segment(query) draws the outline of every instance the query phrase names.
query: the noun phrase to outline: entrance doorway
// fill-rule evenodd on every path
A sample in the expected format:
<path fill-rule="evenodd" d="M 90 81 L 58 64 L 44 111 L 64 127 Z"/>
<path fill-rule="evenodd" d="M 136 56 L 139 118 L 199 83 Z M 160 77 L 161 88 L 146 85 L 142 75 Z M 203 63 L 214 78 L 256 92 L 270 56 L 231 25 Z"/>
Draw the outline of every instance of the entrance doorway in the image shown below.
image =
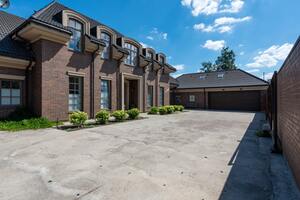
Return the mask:
<path fill-rule="evenodd" d="M 124 81 L 124 105 L 126 110 L 134 108 L 139 108 L 139 104 L 138 98 L 139 94 L 138 89 L 138 80 L 134 80 L 126 79 Z"/>

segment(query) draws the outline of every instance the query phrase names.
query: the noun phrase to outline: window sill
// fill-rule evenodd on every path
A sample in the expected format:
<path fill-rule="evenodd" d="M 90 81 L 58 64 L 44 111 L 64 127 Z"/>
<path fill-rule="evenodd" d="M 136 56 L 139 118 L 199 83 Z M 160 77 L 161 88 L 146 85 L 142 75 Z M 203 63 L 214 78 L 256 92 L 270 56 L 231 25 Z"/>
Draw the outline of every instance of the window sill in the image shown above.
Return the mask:
<path fill-rule="evenodd" d="M 69 48 L 68 48 L 68 51 L 78 54 L 83 54 L 85 52 L 76 50 Z"/>

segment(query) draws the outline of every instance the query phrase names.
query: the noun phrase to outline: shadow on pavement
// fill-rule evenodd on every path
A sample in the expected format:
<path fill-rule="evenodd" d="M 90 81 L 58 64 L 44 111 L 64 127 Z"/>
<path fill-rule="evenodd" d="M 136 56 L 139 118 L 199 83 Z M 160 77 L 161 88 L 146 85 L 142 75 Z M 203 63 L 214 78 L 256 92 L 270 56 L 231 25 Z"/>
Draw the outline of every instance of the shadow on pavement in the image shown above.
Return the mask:
<path fill-rule="evenodd" d="M 265 118 L 264 113 L 256 113 L 252 121 L 249 125 L 239 145 L 232 156 L 227 165 L 232 166 L 232 167 L 225 184 L 220 196 L 218 200 L 267 200 L 271 198 L 272 192 L 272 188 L 271 181 L 269 177 L 269 158 L 268 154 L 270 153 L 270 139 L 266 139 L 265 145 L 260 145 L 259 139 L 255 134 L 258 129 L 260 129 L 261 125 Z"/>

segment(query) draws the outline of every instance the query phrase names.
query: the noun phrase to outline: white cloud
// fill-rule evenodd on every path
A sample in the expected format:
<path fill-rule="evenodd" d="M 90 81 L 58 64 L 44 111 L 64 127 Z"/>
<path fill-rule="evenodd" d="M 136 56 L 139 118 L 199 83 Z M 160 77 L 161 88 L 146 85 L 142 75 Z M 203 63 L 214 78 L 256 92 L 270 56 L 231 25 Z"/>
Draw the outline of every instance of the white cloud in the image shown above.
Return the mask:
<path fill-rule="evenodd" d="M 249 69 L 251 70 L 246 70 L 246 72 L 251 73 L 256 73 L 260 71 L 259 69 Z"/>
<path fill-rule="evenodd" d="M 177 65 L 173 65 L 175 69 L 176 68 L 177 71 L 184 70 L 185 69 L 185 65 L 183 64 L 179 64 Z"/>
<path fill-rule="evenodd" d="M 209 15 L 219 13 L 236 13 L 240 11 L 243 8 L 244 4 L 244 0 L 181 0 L 181 4 L 186 7 L 190 9 L 193 16 L 197 16 L 201 14 Z"/>
<path fill-rule="evenodd" d="M 151 36 L 150 36 L 145 37 L 149 40 L 153 40 L 155 39 Z"/>
<path fill-rule="evenodd" d="M 225 46 L 225 41 L 223 40 L 211 41 L 213 40 L 207 40 L 205 44 L 204 43 L 203 48 L 206 48 L 212 50 L 217 51 L 221 49 Z"/>
<path fill-rule="evenodd" d="M 168 33 L 162 32 L 157 29 L 159 28 L 153 28 L 150 32 L 148 36 L 146 38 L 149 40 L 167 40 L 168 38 Z"/>
<path fill-rule="evenodd" d="M 182 75 L 183 75 L 183 73 L 179 73 L 177 74 L 173 74 L 171 75 L 175 78 L 177 78 Z"/>
<path fill-rule="evenodd" d="M 167 33 L 163 33 L 162 36 L 164 40 L 167 40 L 168 34 Z"/>
<path fill-rule="evenodd" d="M 261 77 L 265 80 L 269 80 L 272 79 L 274 72 L 272 72 L 265 74 L 264 77 Z"/>
<path fill-rule="evenodd" d="M 240 55 L 242 56 L 246 53 L 243 51 L 239 53 L 241 54 Z"/>
<path fill-rule="evenodd" d="M 256 56 L 252 59 L 255 61 L 246 65 L 248 67 L 256 68 L 267 67 L 273 67 L 277 65 L 279 61 L 283 61 L 288 55 L 294 44 L 286 43 L 282 45 L 274 45 L 264 51 L 260 51 L 257 56 Z"/>
<path fill-rule="evenodd" d="M 250 21 L 252 18 L 251 16 L 247 16 L 242 18 L 224 17 L 218 18 L 214 21 L 214 23 L 210 25 L 206 25 L 203 23 L 195 24 L 193 28 L 196 30 L 198 30 L 204 32 L 217 32 L 222 33 L 231 32 L 235 25 L 239 23 Z"/>

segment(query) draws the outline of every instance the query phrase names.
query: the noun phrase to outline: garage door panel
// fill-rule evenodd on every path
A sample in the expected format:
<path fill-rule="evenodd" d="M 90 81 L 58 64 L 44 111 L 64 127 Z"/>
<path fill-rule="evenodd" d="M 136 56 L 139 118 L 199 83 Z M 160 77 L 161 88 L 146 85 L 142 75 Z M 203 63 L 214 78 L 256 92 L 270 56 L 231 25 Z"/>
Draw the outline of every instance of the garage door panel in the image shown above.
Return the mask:
<path fill-rule="evenodd" d="M 250 111 L 259 111 L 261 110 L 260 105 L 260 91 L 242 91 L 238 92 L 213 92 L 209 93 L 209 107 L 210 109 L 223 110 L 229 110 Z"/>

